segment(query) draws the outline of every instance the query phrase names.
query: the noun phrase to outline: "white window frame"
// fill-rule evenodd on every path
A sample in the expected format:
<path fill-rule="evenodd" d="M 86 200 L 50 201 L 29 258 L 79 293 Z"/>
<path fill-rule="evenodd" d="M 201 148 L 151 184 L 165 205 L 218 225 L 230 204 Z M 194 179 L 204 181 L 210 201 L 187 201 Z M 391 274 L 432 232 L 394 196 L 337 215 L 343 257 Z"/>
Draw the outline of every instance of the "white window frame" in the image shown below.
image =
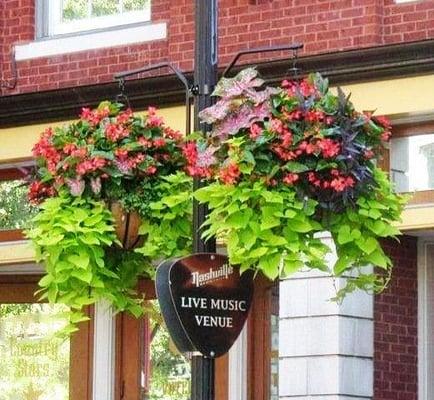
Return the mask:
<path fill-rule="evenodd" d="M 37 37 L 42 38 L 86 32 L 107 29 L 115 27 L 151 22 L 151 0 L 149 6 L 145 10 L 133 11 L 122 13 L 122 1 L 121 6 L 120 14 L 87 18 L 74 21 L 66 22 L 62 22 L 62 1 L 58 0 L 38 0 L 37 6 Z"/>
<path fill-rule="evenodd" d="M 167 39 L 167 22 L 161 22 L 151 23 L 149 20 L 150 12 L 140 12 L 142 22 L 137 23 L 139 17 L 134 17 L 135 12 L 127 13 L 123 16 L 128 16 L 128 20 L 116 16 L 116 26 L 101 28 L 105 24 L 101 23 L 99 30 L 94 24 L 92 29 L 88 30 L 81 24 L 83 20 L 80 21 L 81 29 L 79 32 L 71 32 L 67 34 L 61 34 L 49 36 L 50 29 L 49 24 L 49 5 L 51 1 L 59 2 L 59 0 L 36 0 L 36 40 L 26 43 L 19 44 L 15 46 L 15 57 L 17 61 L 20 61 L 44 57 L 50 57 L 59 55 L 105 48 L 135 44 Z M 150 5 L 152 5 L 152 0 L 150 0 Z"/>

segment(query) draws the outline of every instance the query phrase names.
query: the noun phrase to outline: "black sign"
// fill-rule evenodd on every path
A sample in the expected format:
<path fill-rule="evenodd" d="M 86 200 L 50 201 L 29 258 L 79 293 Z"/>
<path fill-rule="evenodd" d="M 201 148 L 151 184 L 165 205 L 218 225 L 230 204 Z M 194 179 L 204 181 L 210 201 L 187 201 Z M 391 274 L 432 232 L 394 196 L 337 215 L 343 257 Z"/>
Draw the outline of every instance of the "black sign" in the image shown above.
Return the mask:
<path fill-rule="evenodd" d="M 245 323 L 253 296 L 253 273 L 250 271 L 240 275 L 238 268 L 230 265 L 226 256 L 212 253 L 202 253 L 192 255 L 179 259 L 165 261 L 157 269 L 156 285 L 157 295 L 167 327 L 176 345 L 181 352 L 191 352 L 198 351 L 208 357 L 218 357 L 228 352 L 240 333 Z"/>

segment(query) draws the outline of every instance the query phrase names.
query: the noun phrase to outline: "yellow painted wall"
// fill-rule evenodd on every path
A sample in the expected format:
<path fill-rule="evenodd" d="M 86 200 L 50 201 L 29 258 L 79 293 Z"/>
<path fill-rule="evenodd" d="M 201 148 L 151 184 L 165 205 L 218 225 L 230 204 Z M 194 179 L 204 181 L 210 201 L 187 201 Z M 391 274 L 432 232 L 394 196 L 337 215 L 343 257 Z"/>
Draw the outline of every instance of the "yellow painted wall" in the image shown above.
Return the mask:
<path fill-rule="evenodd" d="M 343 86 L 345 93 L 351 93 L 351 99 L 358 110 L 376 110 L 376 114 L 381 115 L 390 115 L 406 113 L 421 113 L 428 112 L 432 113 L 434 109 L 434 74 L 424 76 L 387 80 L 366 83 L 347 85 Z"/>

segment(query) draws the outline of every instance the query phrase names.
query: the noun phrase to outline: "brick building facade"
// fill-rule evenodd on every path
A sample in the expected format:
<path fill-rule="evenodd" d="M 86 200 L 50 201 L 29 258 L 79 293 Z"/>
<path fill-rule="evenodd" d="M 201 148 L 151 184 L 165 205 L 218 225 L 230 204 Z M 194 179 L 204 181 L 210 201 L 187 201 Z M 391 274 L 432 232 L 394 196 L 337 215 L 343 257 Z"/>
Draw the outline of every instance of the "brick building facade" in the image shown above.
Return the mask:
<path fill-rule="evenodd" d="M 417 400 L 418 371 L 417 352 L 418 339 L 417 330 L 418 323 L 417 296 L 417 240 L 413 237 L 407 236 L 402 238 L 399 247 L 392 243 L 387 243 L 384 247 L 392 259 L 394 264 L 393 278 L 387 290 L 376 297 L 374 304 L 374 374 L 375 390 L 374 399 L 379 400 L 400 399 Z"/>
<path fill-rule="evenodd" d="M 305 44 L 300 54 L 300 65 L 306 72 L 319 65 L 332 81 L 349 85 L 369 82 L 372 88 L 380 80 L 430 78 L 434 72 L 434 61 L 431 55 L 434 48 L 434 0 L 407 1 L 383 0 L 219 0 L 219 66 L 224 67 L 239 50 L 298 42 Z M 29 126 L 37 123 L 72 118 L 83 104 L 95 103 L 97 96 L 111 97 L 117 88 L 112 84 L 115 73 L 169 60 L 187 73 L 192 71 L 194 52 L 194 2 L 190 0 L 151 0 L 151 19 L 143 24 L 151 33 L 154 25 L 161 29 L 155 40 L 127 38 L 124 43 L 113 47 L 110 40 L 98 45 L 100 30 L 76 34 L 35 37 L 41 20 L 37 10 L 46 0 L 1 0 L 0 8 L 0 130 L 17 126 Z M 360 394 L 340 392 L 324 394 L 324 399 L 371 398 L 378 400 L 403 400 L 430 399 L 417 394 L 420 377 L 418 356 L 420 312 L 418 304 L 421 298 L 418 289 L 420 249 L 418 243 L 421 231 L 429 236 L 434 226 L 431 220 L 418 221 L 412 214 L 405 218 L 403 227 L 408 231 L 399 244 L 386 242 L 385 246 L 395 263 L 394 275 L 388 290 L 374 299 L 373 326 L 374 343 L 372 355 L 363 354 L 360 358 L 373 360 L 373 388 Z M 405 137 L 411 137 L 410 131 L 433 133 L 432 106 L 427 102 L 415 105 L 413 110 L 384 108 L 396 122 Z M 178 92 L 167 91 L 162 78 L 155 76 L 134 80 L 130 90 L 136 90 L 139 108 L 145 100 L 162 105 L 182 103 Z M 256 56 L 243 62 L 261 63 L 266 75 L 275 80 L 281 79 L 288 68 L 288 62 L 266 62 L 265 58 Z M 418 203 L 419 211 L 428 212 L 431 196 Z M 307 393 L 292 394 L 286 393 L 281 398 L 307 399 Z M 68 49 L 70 37 L 83 44 L 80 48 Z M 369 314 L 355 312 L 353 317 L 369 320 Z M 13 150 L 1 163 L 14 161 Z M 152 92 L 144 101 L 141 95 L 150 87 Z M 112 31 L 115 36 L 126 27 L 120 26 Z M 397 84 L 412 85 L 398 80 L 394 88 L 399 91 Z M 338 315 L 346 318 L 346 313 L 339 309 Z M 375 99 L 367 99 L 376 108 Z M 140 29 L 140 23 L 130 29 Z"/>
<path fill-rule="evenodd" d="M 296 42 L 305 43 L 303 54 L 316 54 L 430 39 L 434 36 L 434 1 L 420 1 L 398 4 L 393 0 L 340 0 L 336 1 L 260 0 L 221 0 L 219 4 L 219 65 L 227 64 L 235 53 L 248 47 L 257 47 Z M 188 0 L 171 1 L 165 0 L 153 0 L 151 18 L 152 23 L 167 22 L 167 37 L 161 40 L 101 49 L 46 57 L 28 59 L 17 62 L 18 82 L 15 90 L 4 94 L 24 93 L 113 81 L 113 74 L 121 71 L 135 69 L 147 64 L 163 61 L 173 62 L 186 72 L 192 70 L 194 46 L 194 15 L 193 2 Z M 12 74 L 11 57 L 14 46 L 30 42 L 35 39 L 35 0 L 3 0 L 0 6 L 1 33 L 0 38 L 0 70 L 3 79 L 10 79 Z"/>

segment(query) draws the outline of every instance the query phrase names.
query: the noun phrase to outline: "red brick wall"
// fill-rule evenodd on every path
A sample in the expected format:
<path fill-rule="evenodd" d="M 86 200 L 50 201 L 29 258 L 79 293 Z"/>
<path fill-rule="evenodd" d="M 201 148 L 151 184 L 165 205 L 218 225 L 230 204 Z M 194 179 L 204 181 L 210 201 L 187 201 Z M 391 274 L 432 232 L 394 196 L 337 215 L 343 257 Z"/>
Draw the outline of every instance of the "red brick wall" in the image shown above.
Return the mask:
<path fill-rule="evenodd" d="M 394 263 L 393 277 L 389 287 L 385 292 L 375 298 L 374 309 L 374 380 L 375 400 L 417 400 L 418 365 L 417 356 L 417 242 L 415 237 L 403 236 L 399 244 L 395 242 L 388 242 L 384 245 L 387 252 L 391 257 Z"/>
<path fill-rule="evenodd" d="M 225 65 L 237 51 L 248 47 L 301 42 L 305 44 L 305 54 L 332 52 L 364 47 L 434 38 L 434 0 L 423 0 L 405 4 L 396 4 L 392 0 L 219 0 L 220 16 L 219 34 L 220 40 L 220 63 Z M 185 70 L 192 70 L 194 31 L 193 0 L 152 0 L 152 15 L 154 21 L 168 21 L 168 38 L 163 41 L 98 50 L 18 62 L 19 80 L 15 93 L 33 91 L 111 81 L 113 73 L 163 60 L 173 61 Z M 5 10 L 0 16 L 0 25 L 5 24 L 0 44 L 0 69 L 4 78 L 10 77 L 10 55 L 11 45 L 31 41 L 34 37 L 34 0 L 0 0 L 0 6 Z"/>

